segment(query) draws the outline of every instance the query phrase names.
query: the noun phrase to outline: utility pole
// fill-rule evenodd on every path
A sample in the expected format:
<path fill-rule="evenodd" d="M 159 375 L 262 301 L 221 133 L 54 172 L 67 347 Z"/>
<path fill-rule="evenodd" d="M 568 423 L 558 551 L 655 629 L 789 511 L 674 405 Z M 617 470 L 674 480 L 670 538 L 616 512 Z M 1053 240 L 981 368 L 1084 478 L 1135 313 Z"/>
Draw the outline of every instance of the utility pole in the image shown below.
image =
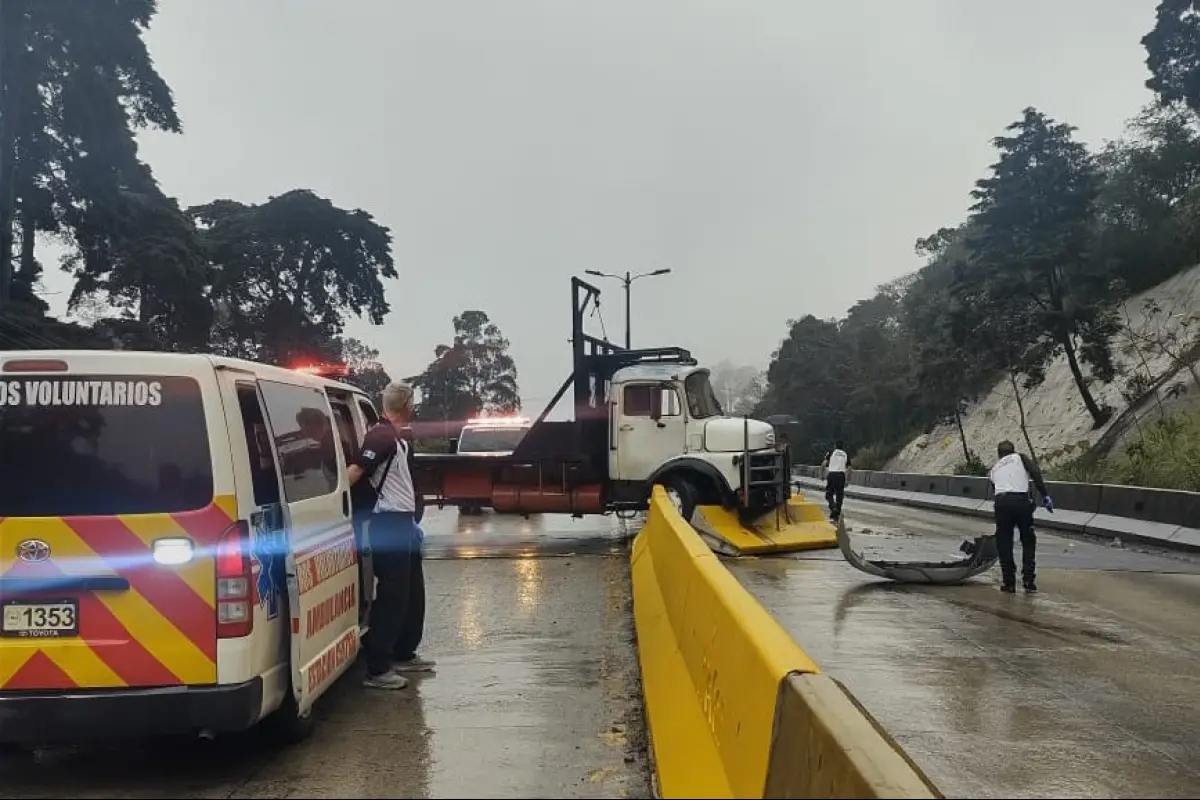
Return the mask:
<path fill-rule="evenodd" d="M 640 278 L 664 275 L 671 272 L 671 268 L 665 268 L 633 275 L 627 270 L 623 276 L 615 274 L 606 273 L 594 270 L 585 270 L 585 273 L 593 276 L 613 278 L 622 282 L 625 293 L 625 349 L 631 349 L 631 283 Z"/>

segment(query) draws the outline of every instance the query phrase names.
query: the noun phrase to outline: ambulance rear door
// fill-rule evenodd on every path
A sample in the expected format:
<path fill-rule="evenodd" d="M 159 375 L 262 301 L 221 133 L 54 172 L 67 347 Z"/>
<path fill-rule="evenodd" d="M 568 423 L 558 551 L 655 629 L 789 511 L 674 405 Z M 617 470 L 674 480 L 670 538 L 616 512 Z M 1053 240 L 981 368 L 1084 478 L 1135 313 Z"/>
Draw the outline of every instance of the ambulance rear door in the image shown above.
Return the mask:
<path fill-rule="evenodd" d="M 216 548 L 237 515 L 222 408 L 210 362 L 198 356 L 57 351 L 0 354 L 0 691 L 141 690 L 217 683 Z"/>
<path fill-rule="evenodd" d="M 291 656 L 293 689 L 300 713 L 307 713 L 317 698 L 355 661 L 359 647 L 358 608 L 359 582 L 357 549 L 351 521 L 350 497 L 344 456 L 330 404 L 323 389 L 299 379 L 295 382 L 260 378 L 258 382 L 282 479 L 287 548 L 285 555 L 291 627 Z"/>

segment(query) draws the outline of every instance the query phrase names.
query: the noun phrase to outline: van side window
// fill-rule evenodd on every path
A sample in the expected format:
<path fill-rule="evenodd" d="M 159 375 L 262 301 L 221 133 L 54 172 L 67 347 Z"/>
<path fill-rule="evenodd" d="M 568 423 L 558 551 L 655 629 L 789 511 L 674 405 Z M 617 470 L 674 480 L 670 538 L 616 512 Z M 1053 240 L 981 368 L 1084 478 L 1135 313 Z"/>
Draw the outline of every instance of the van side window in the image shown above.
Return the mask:
<path fill-rule="evenodd" d="M 238 383 L 237 392 L 250 464 L 255 504 L 260 507 L 279 503 L 280 497 L 277 467 L 271 445 L 269 433 L 256 388 L 252 383 Z"/>
<path fill-rule="evenodd" d="M 368 429 L 379 421 L 379 417 L 371 403 L 360 399 L 358 403 L 365 420 Z"/>
<path fill-rule="evenodd" d="M 344 402 L 331 399 L 331 405 L 341 441 L 344 460 L 348 462 L 356 456 L 359 448 L 359 441 L 355 428 L 351 408 Z"/>
<path fill-rule="evenodd" d="M 323 390 L 260 379 L 259 384 L 265 403 L 271 431 L 280 460 L 284 492 L 287 502 L 296 502 L 333 493 L 337 489 L 340 471 L 336 450 L 334 424 L 326 396 Z"/>

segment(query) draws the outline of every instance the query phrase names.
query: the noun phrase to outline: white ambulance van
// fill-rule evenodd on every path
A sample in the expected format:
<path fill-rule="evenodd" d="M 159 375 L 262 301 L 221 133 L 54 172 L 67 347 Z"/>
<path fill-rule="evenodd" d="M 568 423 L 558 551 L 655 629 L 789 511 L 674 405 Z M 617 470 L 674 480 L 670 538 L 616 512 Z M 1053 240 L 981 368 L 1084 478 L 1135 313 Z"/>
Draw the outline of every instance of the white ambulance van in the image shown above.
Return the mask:
<path fill-rule="evenodd" d="M 265 723 L 291 740 L 311 731 L 313 705 L 355 661 L 365 627 L 364 585 L 375 587 L 353 528 L 346 464 L 377 415 L 367 396 L 352 386 L 287 369 L 207 355 L 98 351 L 11 351 L 0 354 L 0 743 L 20 746 L 171 734 L 217 735 Z"/>

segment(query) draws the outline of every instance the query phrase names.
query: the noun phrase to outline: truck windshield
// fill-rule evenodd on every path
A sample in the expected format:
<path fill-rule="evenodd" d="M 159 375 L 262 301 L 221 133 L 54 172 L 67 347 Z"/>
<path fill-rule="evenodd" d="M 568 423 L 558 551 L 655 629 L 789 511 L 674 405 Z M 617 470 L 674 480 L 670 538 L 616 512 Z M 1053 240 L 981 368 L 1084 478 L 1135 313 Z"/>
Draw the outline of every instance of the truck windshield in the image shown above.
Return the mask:
<path fill-rule="evenodd" d="M 690 417 L 698 419 L 722 415 L 723 411 L 721 407 L 709 380 L 709 375 L 705 372 L 697 372 L 688 376 L 685 380 L 685 389 Z"/>
<path fill-rule="evenodd" d="M 467 428 L 462 431 L 458 447 L 458 453 L 486 453 L 509 452 L 514 451 L 529 429 L 522 427 L 512 427 L 510 428 Z"/>

